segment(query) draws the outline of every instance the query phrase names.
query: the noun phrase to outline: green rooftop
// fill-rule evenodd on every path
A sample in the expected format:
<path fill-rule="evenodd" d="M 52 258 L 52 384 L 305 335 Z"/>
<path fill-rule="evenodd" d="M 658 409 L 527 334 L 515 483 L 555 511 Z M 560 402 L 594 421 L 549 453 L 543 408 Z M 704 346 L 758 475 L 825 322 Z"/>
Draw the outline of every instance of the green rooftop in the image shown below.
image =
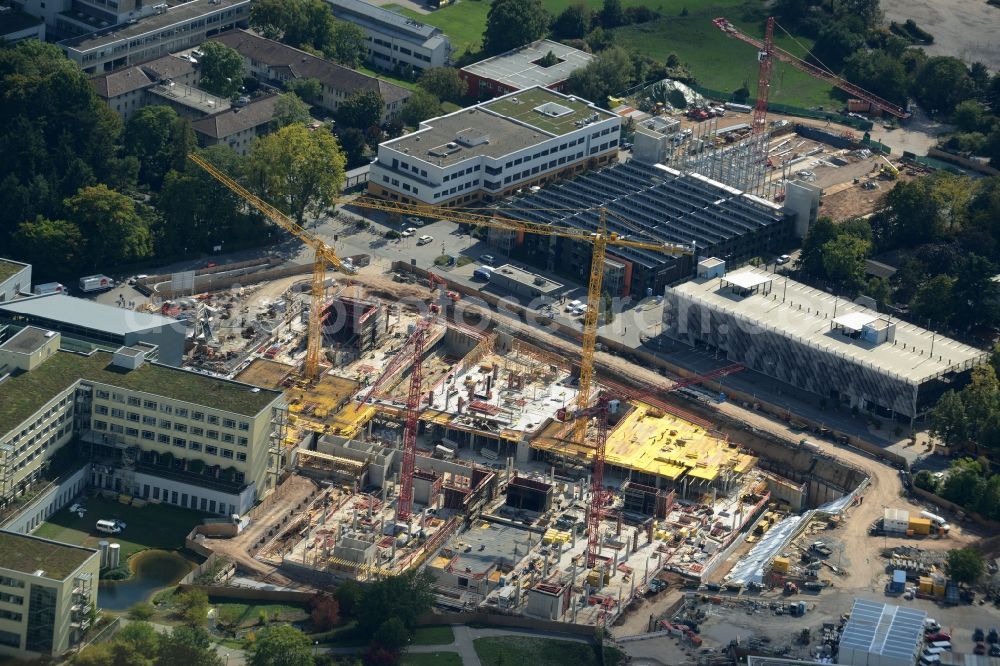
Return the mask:
<path fill-rule="evenodd" d="M 15 376 L 0 384 L 0 434 L 5 433 L 28 418 L 49 400 L 81 379 L 97 382 L 248 416 L 256 415 L 282 393 L 262 388 L 255 391 L 248 385 L 161 365 L 146 363 L 134 370 L 128 370 L 111 365 L 112 353 L 97 351 L 88 356 L 61 350 L 32 371 Z"/>
<path fill-rule="evenodd" d="M 4 531 L 0 531 L 0 567 L 28 574 L 33 574 L 40 570 L 43 577 L 54 580 L 63 580 L 78 568 L 97 551 L 27 535 Z"/>
<path fill-rule="evenodd" d="M 595 113 L 599 114 L 599 120 L 616 117 L 610 112 L 592 107 L 588 102 L 565 97 L 543 88 L 531 88 L 482 104 L 483 108 L 556 135 L 562 135 L 581 128 L 575 123 L 588 119 Z M 538 111 L 541 106 L 546 112 Z"/>
<path fill-rule="evenodd" d="M 25 264 L 15 262 L 2 259 L 0 259 L 0 283 L 11 277 L 25 268 Z M 23 289 L 26 291 L 29 289 L 30 285 L 23 285 Z"/>

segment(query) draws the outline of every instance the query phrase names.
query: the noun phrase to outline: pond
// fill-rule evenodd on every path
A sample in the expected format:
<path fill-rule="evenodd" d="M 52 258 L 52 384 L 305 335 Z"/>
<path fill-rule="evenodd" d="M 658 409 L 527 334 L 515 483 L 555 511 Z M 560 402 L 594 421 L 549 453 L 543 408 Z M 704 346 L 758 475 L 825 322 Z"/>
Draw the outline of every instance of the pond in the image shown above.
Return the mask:
<path fill-rule="evenodd" d="M 98 593 L 98 605 L 102 608 L 114 611 L 124 611 L 138 603 L 146 601 L 156 592 L 175 584 L 195 566 L 180 554 L 170 551 L 151 549 L 136 554 L 129 559 L 128 564 L 133 573 L 130 579 L 122 581 L 100 581 Z"/>

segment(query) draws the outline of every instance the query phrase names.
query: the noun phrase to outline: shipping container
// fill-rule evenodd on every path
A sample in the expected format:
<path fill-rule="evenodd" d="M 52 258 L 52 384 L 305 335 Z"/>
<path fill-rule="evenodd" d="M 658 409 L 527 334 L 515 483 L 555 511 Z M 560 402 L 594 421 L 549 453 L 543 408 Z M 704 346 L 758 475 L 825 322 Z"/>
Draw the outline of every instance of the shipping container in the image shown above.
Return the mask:
<path fill-rule="evenodd" d="M 788 558 L 782 557 L 775 557 L 773 560 L 773 570 L 777 572 L 784 573 L 788 572 L 790 563 Z"/>
<path fill-rule="evenodd" d="M 930 534 L 932 520 L 925 518 L 919 518 L 913 517 L 910 518 L 908 528 L 913 531 L 915 535 L 925 536 Z"/>

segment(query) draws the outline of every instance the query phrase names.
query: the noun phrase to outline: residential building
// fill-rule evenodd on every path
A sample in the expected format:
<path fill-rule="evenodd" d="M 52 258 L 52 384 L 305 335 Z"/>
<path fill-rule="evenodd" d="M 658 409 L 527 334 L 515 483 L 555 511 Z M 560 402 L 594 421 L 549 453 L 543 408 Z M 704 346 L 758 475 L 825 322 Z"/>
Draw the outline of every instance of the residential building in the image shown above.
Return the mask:
<path fill-rule="evenodd" d="M 0 303 L 12 300 L 23 294 L 30 294 L 32 289 L 31 278 L 32 265 L 0 258 Z"/>
<path fill-rule="evenodd" d="M 255 139 L 270 132 L 277 102 L 280 96 L 276 94 L 257 99 L 247 104 L 230 108 L 193 122 L 192 126 L 200 146 L 205 147 L 221 144 L 227 145 L 240 155 L 246 155 Z"/>
<path fill-rule="evenodd" d="M 540 87 L 534 87 L 421 123 L 416 132 L 379 144 L 377 161 L 371 165 L 368 191 L 373 195 L 409 203 L 455 206 L 481 201 L 495 201 L 519 189 L 562 179 L 617 160 L 621 121 L 619 117 L 588 102 Z"/>
<path fill-rule="evenodd" d="M 45 461 L 64 445 L 85 446 L 91 461 L 91 485 L 117 492 L 221 515 L 242 514 L 273 489 L 278 462 L 271 459 L 272 438 L 281 438 L 285 404 L 282 393 L 155 363 L 156 347 L 142 342 L 113 352 L 97 351 L 83 354 L 60 348 L 61 334 L 30 326 L 10 335 L 0 346 L 0 369 L 12 375 L 0 384 L 0 503 L 7 503 L 38 477 Z"/>
<path fill-rule="evenodd" d="M 43 656 L 59 657 L 69 650 L 79 645 L 91 622 L 91 613 L 96 604 L 101 554 L 96 550 L 6 531 L 0 531 L 0 654 L 21 659 L 31 659 Z"/>
<path fill-rule="evenodd" d="M 128 0 L 114 14 L 91 6 L 116 4 L 114 0 L 25 0 L 27 13 L 46 17 L 46 23 L 51 25 L 45 2 L 60 8 L 53 19 L 61 32 L 73 35 L 58 43 L 66 55 L 89 73 L 107 72 L 192 47 L 221 32 L 248 25 L 250 0 L 191 0 L 178 4 L 163 3 L 144 7 L 135 0 Z M 134 4 L 136 8 L 126 13 L 126 8 Z M 27 8 L 37 6 L 34 12 Z"/>
<path fill-rule="evenodd" d="M 0 10 L 0 42 L 11 44 L 27 39 L 37 39 L 44 42 L 46 33 L 44 21 L 36 17 L 10 7 L 2 6 Z"/>
<path fill-rule="evenodd" d="M 83 351 L 100 348 L 108 351 L 142 342 L 157 346 L 159 362 L 180 367 L 183 358 L 186 327 L 184 323 L 168 317 L 139 312 L 60 294 L 25 297 L 11 303 L 0 304 L 0 326 L 7 324 L 15 327 L 36 326 L 63 333 L 67 346 L 72 341 L 74 348 Z"/>
<path fill-rule="evenodd" d="M 449 62 L 452 48 L 448 37 L 439 29 L 362 0 L 326 0 L 336 18 L 356 24 L 364 30 L 368 40 L 368 61 L 374 68 L 390 72 L 411 73 L 417 75 L 425 69 L 446 66 Z"/>
<path fill-rule="evenodd" d="M 196 64 L 187 56 L 168 55 L 92 77 L 91 82 L 98 94 L 126 122 L 138 109 L 148 105 L 160 104 L 170 106 L 186 117 L 200 117 L 208 113 L 214 113 L 229 107 L 229 102 L 195 88 L 200 78 Z"/>
<path fill-rule="evenodd" d="M 468 94 L 478 99 L 487 99 L 537 86 L 545 87 L 558 92 L 565 92 L 566 82 L 572 72 L 589 64 L 595 57 L 591 54 L 555 41 L 543 39 L 467 66 L 460 69 L 460 77 L 468 83 Z"/>
<path fill-rule="evenodd" d="M 712 254 L 730 259 L 747 259 L 783 248 L 790 242 L 793 228 L 791 216 L 780 206 L 693 173 L 684 173 L 668 167 L 631 161 L 588 173 L 506 201 L 498 207 L 498 214 L 509 218 L 597 231 L 600 224 L 600 209 L 606 210 L 606 228 L 622 235 L 665 244 L 695 246 L 697 256 Z M 677 256 L 653 250 L 608 246 L 605 262 L 604 291 L 614 296 L 632 296 L 640 298 L 661 294 L 666 286 L 693 274 L 693 262 L 690 256 Z M 508 254 L 553 273 L 573 275 L 585 284 L 589 278 L 592 245 L 566 239 L 490 230 L 488 240 L 501 254 Z"/>
<path fill-rule="evenodd" d="M 765 270 L 746 267 L 711 277 L 699 270 L 699 277 L 667 289 L 663 333 L 682 341 L 707 348 L 722 357 L 779 380 L 799 391 L 808 391 L 822 399 L 845 404 L 886 417 L 919 417 L 935 404 L 945 390 L 961 388 L 973 368 L 988 361 L 987 353 L 924 329 Z"/>
<path fill-rule="evenodd" d="M 412 93 L 408 89 L 359 72 L 305 52 L 242 30 L 225 33 L 213 39 L 239 52 L 243 58 L 247 75 L 269 84 L 282 87 L 290 81 L 298 79 L 313 79 L 319 81 L 322 87 L 322 95 L 314 104 L 332 113 L 336 112 L 339 104 L 356 92 L 362 90 L 372 90 L 378 93 L 385 103 L 384 122 L 398 115 L 405 101 Z"/>

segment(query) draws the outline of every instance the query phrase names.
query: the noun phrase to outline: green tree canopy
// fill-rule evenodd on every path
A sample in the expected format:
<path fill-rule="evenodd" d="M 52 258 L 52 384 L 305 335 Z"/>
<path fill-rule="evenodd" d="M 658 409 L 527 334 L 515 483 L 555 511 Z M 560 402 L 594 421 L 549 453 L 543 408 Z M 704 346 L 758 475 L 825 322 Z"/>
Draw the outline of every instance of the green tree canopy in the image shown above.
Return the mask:
<path fill-rule="evenodd" d="M 811 58 L 833 71 L 840 71 L 846 58 L 865 46 L 863 25 L 861 19 L 852 15 L 843 19 L 825 22 L 810 53 Z"/>
<path fill-rule="evenodd" d="M 460 76 L 458 70 L 450 67 L 436 67 L 427 69 L 423 72 L 417 82 L 419 87 L 442 100 L 458 103 L 467 95 L 467 84 Z"/>
<path fill-rule="evenodd" d="M 200 627 L 179 626 L 173 628 L 169 634 L 161 634 L 159 650 L 155 666 L 224 666 L 223 658 L 215 651 L 211 640 L 205 629 Z"/>
<path fill-rule="evenodd" d="M 934 192 L 933 179 L 922 178 L 906 182 L 901 182 L 883 196 L 881 207 L 872 220 L 875 231 L 875 238 L 880 247 L 886 249 L 927 242 L 940 238 L 944 232 L 937 199 Z"/>
<path fill-rule="evenodd" d="M 599 14 L 601 25 L 606 29 L 614 28 L 623 25 L 626 21 L 624 11 L 622 7 L 621 0 L 603 0 L 602 4 L 602 8 Z"/>
<path fill-rule="evenodd" d="M 168 170 L 183 168 L 186 156 L 195 147 L 195 137 L 188 120 L 179 116 L 172 108 L 165 106 L 148 106 L 138 110 L 129 120 L 125 128 L 124 141 L 124 148 L 127 153 L 136 157 L 140 165 L 139 180 L 158 191 Z"/>
<path fill-rule="evenodd" d="M 352 68 L 358 68 L 364 61 L 367 54 L 367 38 L 363 29 L 357 24 L 346 21 L 335 21 L 332 28 L 331 40 L 324 50 L 325 55 L 343 65 Z"/>
<path fill-rule="evenodd" d="M 378 627 L 373 637 L 374 643 L 390 651 L 397 652 L 407 645 L 410 639 L 410 632 L 402 621 L 397 617 L 391 617 Z"/>
<path fill-rule="evenodd" d="M 956 281 L 954 277 L 947 275 L 939 275 L 932 278 L 919 287 L 913 299 L 910 304 L 912 312 L 921 320 L 926 321 L 928 320 L 937 326 L 948 325 L 954 313 L 953 293 Z"/>
<path fill-rule="evenodd" d="M 869 90 L 898 105 L 906 105 L 910 84 L 910 75 L 901 60 L 884 50 L 877 49 L 870 51 L 863 49 L 858 49 L 844 59 L 844 75 L 852 82 Z"/>
<path fill-rule="evenodd" d="M 333 54 L 337 53 L 336 38 L 337 30 L 336 21 L 324 0 L 257 0 L 252 4 L 249 21 L 251 26 L 268 38 L 278 40 L 290 46 L 307 50 L 313 53 Z"/>
<path fill-rule="evenodd" d="M 254 143 L 247 161 L 247 171 L 251 185 L 262 198 L 286 212 L 300 224 L 304 224 L 308 215 L 318 215 L 334 205 L 344 180 L 344 156 L 335 138 L 325 127 L 312 131 L 301 125 L 290 125 L 259 139 Z"/>
<path fill-rule="evenodd" d="M 39 216 L 34 222 L 22 222 L 12 239 L 18 257 L 36 267 L 36 274 L 45 269 L 45 275 L 55 279 L 68 280 L 77 275 L 85 252 L 83 235 L 78 225 L 62 220 L 49 220 Z"/>
<path fill-rule="evenodd" d="M 358 167 L 367 162 L 366 158 L 367 140 L 364 132 L 356 128 L 347 128 L 338 130 L 337 137 L 346 159 L 346 167 L 349 169 Z"/>
<path fill-rule="evenodd" d="M 829 279 L 850 291 L 856 292 L 863 282 L 865 271 L 865 261 L 871 251 L 871 243 L 865 240 L 849 234 L 842 234 L 823 245 L 823 257 L 822 261 L 825 273 Z"/>
<path fill-rule="evenodd" d="M 618 94 L 629 87 L 632 82 L 633 65 L 629 56 L 622 48 L 612 47 L 599 53 L 595 60 L 584 67 L 572 72 L 567 81 L 567 90 L 574 94 L 601 105 L 606 104 L 608 96 Z"/>
<path fill-rule="evenodd" d="M 288 625 L 272 625 L 257 634 L 251 648 L 248 663 L 252 666 L 312 666 L 314 662 L 309 638 L 300 631 Z"/>
<path fill-rule="evenodd" d="M 362 602 L 355 611 L 359 627 L 362 631 L 371 636 L 388 618 L 397 617 L 409 630 L 414 627 L 419 616 L 430 609 L 433 600 L 430 575 L 425 572 L 412 571 L 386 578 L 371 584 L 365 589 Z"/>
<path fill-rule="evenodd" d="M 199 590 L 190 590 L 178 596 L 177 600 L 180 611 L 180 616 L 188 626 L 193 627 L 200 628 L 206 623 L 209 609 L 209 604 L 207 595 L 203 592 Z"/>
<path fill-rule="evenodd" d="M 318 102 L 323 95 L 323 91 L 321 82 L 315 79 L 307 78 L 292 79 L 286 83 L 286 89 L 290 92 L 295 94 L 304 101 L 310 104 L 314 104 Z"/>
<path fill-rule="evenodd" d="M 122 262 L 136 261 L 148 257 L 152 252 L 152 238 L 148 220 L 141 215 L 132 199 L 110 189 L 105 185 L 82 188 L 79 193 L 64 202 L 67 214 L 67 221 L 78 227 L 86 238 L 87 257 L 96 265 L 116 265 Z"/>
<path fill-rule="evenodd" d="M 547 31 L 550 18 L 548 14 L 543 8 L 540 0 L 494 0 L 488 12 L 486 28 L 483 34 L 483 45 L 482 50 L 484 55 L 495 55 L 527 44 L 543 37 Z"/>
<path fill-rule="evenodd" d="M 552 32 L 554 37 L 558 39 L 580 39 L 586 36 L 591 30 L 593 19 L 592 10 L 584 3 L 578 2 L 567 7 L 555 19 L 552 24 Z"/>
<path fill-rule="evenodd" d="M 359 608 L 364 595 L 364 589 L 357 582 L 350 580 L 346 580 L 339 585 L 334 592 L 334 596 L 338 603 L 341 613 L 348 617 L 353 617 Z"/>
<path fill-rule="evenodd" d="M 422 89 L 418 89 L 406 101 L 402 110 L 401 118 L 406 125 L 413 127 L 417 127 L 422 120 L 441 115 L 441 104 L 439 99 L 433 94 Z"/>
<path fill-rule="evenodd" d="M 199 60 L 201 75 L 199 86 L 208 92 L 225 97 L 231 97 L 242 87 L 243 71 L 243 60 L 241 55 L 233 49 L 219 42 L 206 41 L 199 48 L 203 55 Z"/>
<path fill-rule="evenodd" d="M 983 557 L 979 551 L 970 547 L 949 551 L 945 567 L 949 576 L 956 581 L 971 584 L 975 583 L 983 575 L 985 568 Z"/>
<path fill-rule="evenodd" d="M 358 90 L 345 100 L 339 104 L 336 114 L 337 123 L 343 126 L 359 128 L 363 130 L 380 125 L 385 108 L 384 102 L 380 95 L 374 90 Z"/>
<path fill-rule="evenodd" d="M 308 124 L 312 119 L 308 105 L 294 93 L 287 93 L 280 96 L 275 106 L 274 118 L 273 122 L 275 127 L 279 128 L 294 124 Z"/>
<path fill-rule="evenodd" d="M 961 60 L 948 56 L 936 56 L 930 58 L 921 66 L 913 80 L 913 93 L 922 106 L 933 113 L 951 114 L 959 103 L 975 96 L 975 85 L 965 65 Z"/>
<path fill-rule="evenodd" d="M 929 414 L 931 426 L 930 433 L 947 446 L 954 446 L 962 443 L 966 440 L 968 432 L 968 419 L 962 399 L 959 393 L 953 390 L 949 390 L 943 394 Z"/>

